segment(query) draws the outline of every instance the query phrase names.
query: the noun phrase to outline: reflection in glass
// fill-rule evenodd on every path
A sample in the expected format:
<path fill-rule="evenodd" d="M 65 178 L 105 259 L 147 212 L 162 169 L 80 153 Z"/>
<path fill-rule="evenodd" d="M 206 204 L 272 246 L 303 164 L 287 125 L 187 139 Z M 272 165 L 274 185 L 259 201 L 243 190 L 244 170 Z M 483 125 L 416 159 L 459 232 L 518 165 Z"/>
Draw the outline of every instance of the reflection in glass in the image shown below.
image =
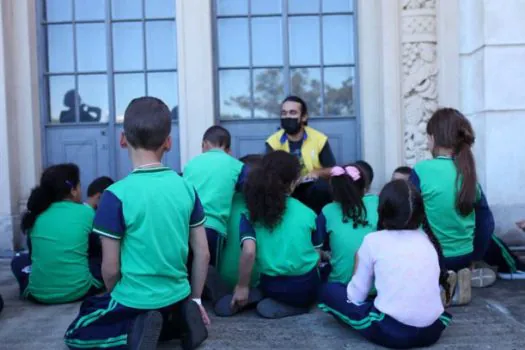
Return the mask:
<path fill-rule="evenodd" d="M 77 67 L 78 71 L 105 71 L 107 66 L 105 24 L 103 23 L 98 23 L 94 24 L 77 24 L 76 29 L 77 41 L 76 39 L 77 51 Z"/>
<path fill-rule="evenodd" d="M 320 37 L 319 18 L 315 16 L 304 16 L 300 17 L 290 17 L 289 21 L 290 25 L 289 37 L 290 49 L 290 63 L 292 66 L 297 65 L 316 65 L 320 64 Z"/>
<path fill-rule="evenodd" d="M 79 114 L 80 122 L 108 122 L 108 99 L 107 76 L 108 75 L 103 74 L 99 75 L 81 75 L 78 77 L 79 97 Z"/>
<path fill-rule="evenodd" d="M 111 0 L 112 10 L 112 19 L 135 19 L 142 18 L 142 0 Z"/>
<path fill-rule="evenodd" d="M 81 20 L 105 20 L 105 0 L 75 0 L 75 19 L 80 21 Z"/>
<path fill-rule="evenodd" d="M 71 0 L 45 0 L 45 17 L 46 21 L 50 22 L 67 21 L 72 21 L 72 4 Z"/>
<path fill-rule="evenodd" d="M 282 5 L 281 0 L 251 0 L 251 15 L 266 14 L 280 14 L 282 11 Z"/>
<path fill-rule="evenodd" d="M 169 108 L 172 113 L 172 119 L 177 120 L 178 118 L 178 94 L 177 73 L 172 72 L 161 73 L 148 73 L 148 95 L 159 98 L 164 101 Z"/>
<path fill-rule="evenodd" d="M 257 66 L 278 65 L 282 65 L 283 58 L 282 49 L 282 38 L 281 21 L 280 17 L 264 17 L 260 18 L 252 18 L 252 53 L 253 65 Z"/>
<path fill-rule="evenodd" d="M 48 60 L 48 71 L 53 73 L 62 72 L 74 72 L 73 34 L 73 29 L 72 25 L 66 24 L 62 24 L 58 25 L 47 25 L 47 38 Z"/>
<path fill-rule="evenodd" d="M 254 99 L 254 108 L 255 118 L 279 118 L 280 114 L 280 104 L 284 97 L 284 88 L 282 70 L 280 69 L 253 69 Z"/>
<path fill-rule="evenodd" d="M 249 56 L 248 19 L 218 19 L 219 61 L 220 67 L 233 66 L 249 66 Z"/>
<path fill-rule="evenodd" d="M 49 114 L 50 122 L 54 123 L 58 123 L 60 119 L 61 112 L 65 109 L 65 96 L 67 92 L 75 88 L 75 80 L 73 76 L 52 76 L 48 77 L 49 103 Z"/>
<path fill-rule="evenodd" d="M 322 0 L 323 11 L 324 13 L 345 12 L 351 12 L 353 8 L 353 0 Z"/>
<path fill-rule="evenodd" d="M 146 31 L 147 63 L 148 69 L 176 69 L 177 64 L 176 49 L 176 28 L 175 21 L 171 20 L 172 21 L 160 21 L 146 22 Z"/>
<path fill-rule="evenodd" d="M 289 13 L 319 13 L 320 8 L 319 1 L 320 0 L 289 0 Z"/>
<path fill-rule="evenodd" d="M 248 0 L 216 0 L 217 4 L 217 15 L 238 15 L 247 14 L 248 10 Z M 267 1 L 269 0 L 262 0 Z M 262 1 L 258 0 L 260 2 Z"/>
<path fill-rule="evenodd" d="M 176 7 L 175 0 L 145 0 L 145 12 L 146 18 L 162 18 L 175 17 L 175 11 Z"/>
<path fill-rule="evenodd" d="M 349 67 L 333 67 L 324 69 L 324 103 L 325 115 L 330 116 L 352 116 L 355 114 L 354 109 L 353 97 L 354 81 L 354 75 L 353 68 Z"/>
<path fill-rule="evenodd" d="M 323 16 L 323 54 L 324 64 L 350 64 L 354 62 L 353 41 L 353 17 L 350 15 L 331 15 L 329 16 Z"/>
<path fill-rule="evenodd" d="M 138 73 L 132 74 L 115 74 L 114 78 L 115 86 L 115 107 L 116 123 L 122 123 L 124 119 L 124 113 L 129 103 L 134 99 L 145 95 L 145 79 L 144 74 Z"/>
<path fill-rule="evenodd" d="M 251 117 L 250 78 L 250 70 L 221 70 L 219 73 L 220 108 L 220 119 L 243 119 Z"/>
<path fill-rule="evenodd" d="M 307 105 L 310 117 L 316 117 L 321 116 L 321 73 L 319 68 L 299 68 L 291 70 L 291 93 L 304 99 Z"/>
<path fill-rule="evenodd" d="M 115 70 L 143 70 L 144 66 L 143 51 L 142 22 L 127 22 L 123 23 L 113 23 L 113 52 L 114 66 Z"/>

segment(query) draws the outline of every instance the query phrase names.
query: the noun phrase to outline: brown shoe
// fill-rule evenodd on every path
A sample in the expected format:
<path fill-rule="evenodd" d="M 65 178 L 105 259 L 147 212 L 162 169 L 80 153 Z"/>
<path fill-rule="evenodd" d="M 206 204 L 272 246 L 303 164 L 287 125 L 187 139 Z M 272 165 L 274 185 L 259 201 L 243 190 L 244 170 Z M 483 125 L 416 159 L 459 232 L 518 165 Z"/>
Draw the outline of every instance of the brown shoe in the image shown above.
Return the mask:
<path fill-rule="evenodd" d="M 452 271 L 448 271 L 448 276 L 447 280 L 449 287 L 449 293 L 450 301 L 449 299 L 447 303 L 446 297 L 446 293 L 444 289 L 442 287 L 441 292 L 441 299 L 444 307 L 448 307 L 450 306 L 452 302 L 452 298 L 457 284 L 457 276 L 456 272 Z"/>
<path fill-rule="evenodd" d="M 471 302 L 472 294 L 472 287 L 471 283 L 472 277 L 471 271 L 468 267 L 457 272 L 457 282 L 456 286 L 452 300 L 451 306 L 455 306 L 466 305 Z"/>

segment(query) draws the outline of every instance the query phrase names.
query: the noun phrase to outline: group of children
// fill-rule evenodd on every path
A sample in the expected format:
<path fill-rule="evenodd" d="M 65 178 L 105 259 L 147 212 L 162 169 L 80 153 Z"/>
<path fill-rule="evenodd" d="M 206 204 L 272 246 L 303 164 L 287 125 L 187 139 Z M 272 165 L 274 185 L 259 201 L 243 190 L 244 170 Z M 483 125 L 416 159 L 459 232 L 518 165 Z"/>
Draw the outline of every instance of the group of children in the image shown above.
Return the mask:
<path fill-rule="evenodd" d="M 307 313 L 314 304 L 374 343 L 397 349 L 433 345 L 452 319 L 444 307 L 470 303 L 472 286 L 485 286 L 495 282 L 496 274 L 489 265 L 500 265 L 507 273 L 520 274 L 521 264 L 494 235 L 494 221 L 477 180 L 471 148 L 475 136 L 468 120 L 455 109 L 439 109 L 428 122 L 429 147 L 435 158 L 418 163 L 414 168 L 399 167 L 378 196 L 368 193 L 374 176 L 372 167 L 364 161 L 330 168 L 330 183 L 333 202 L 325 206 L 319 215 L 291 195 L 302 178 L 299 158 L 282 150 L 236 159 L 229 154 L 231 137 L 226 129 L 216 125 L 207 130 L 203 138 L 203 153 L 188 162 L 181 176 L 161 163 L 162 155 L 171 148 L 171 113 L 163 102 L 150 96 L 133 100 L 126 110 L 121 145 L 127 148 L 135 170 L 116 184 L 109 179 L 95 181 L 98 188 L 89 192 L 89 206 L 81 203 L 79 168 L 71 163 L 48 167 L 30 197 L 21 227 L 28 236 L 29 254 L 18 254 L 11 264 L 23 295 L 34 302 L 52 304 L 83 300 L 78 315 L 66 331 L 65 342 L 69 348 L 153 349 L 159 341 L 180 338 L 183 349 L 196 349 L 206 338 L 209 318 L 200 298 L 208 297 L 217 316 L 229 317 L 251 306 L 263 317 L 273 319 Z M 489 264 L 474 265 L 484 260 Z"/>

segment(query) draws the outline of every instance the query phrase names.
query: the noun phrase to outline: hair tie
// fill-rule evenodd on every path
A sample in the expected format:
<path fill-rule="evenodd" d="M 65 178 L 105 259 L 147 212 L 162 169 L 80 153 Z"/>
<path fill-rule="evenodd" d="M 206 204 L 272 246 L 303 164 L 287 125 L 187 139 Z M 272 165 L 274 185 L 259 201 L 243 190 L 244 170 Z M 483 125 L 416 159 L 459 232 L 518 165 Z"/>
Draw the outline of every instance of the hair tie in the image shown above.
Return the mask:
<path fill-rule="evenodd" d="M 345 174 L 347 172 L 343 168 L 339 166 L 336 166 L 331 168 L 331 176 L 335 177 L 337 176 L 341 176 Z"/>
<path fill-rule="evenodd" d="M 347 166 L 345 169 L 346 173 L 355 181 L 359 180 L 361 177 L 360 171 L 354 166 Z"/>

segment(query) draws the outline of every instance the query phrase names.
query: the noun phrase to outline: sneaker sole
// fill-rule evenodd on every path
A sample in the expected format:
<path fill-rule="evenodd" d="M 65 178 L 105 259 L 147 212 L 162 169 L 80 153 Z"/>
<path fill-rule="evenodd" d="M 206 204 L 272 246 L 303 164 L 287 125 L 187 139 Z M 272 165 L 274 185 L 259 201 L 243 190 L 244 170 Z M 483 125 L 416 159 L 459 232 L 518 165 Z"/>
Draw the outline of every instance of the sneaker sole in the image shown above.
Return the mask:
<path fill-rule="evenodd" d="M 456 306 L 465 305 L 471 302 L 472 294 L 472 290 L 471 286 L 472 280 L 472 275 L 470 269 L 461 269 L 457 274 L 457 284 L 455 292 L 453 298 L 451 306 Z"/>
<path fill-rule="evenodd" d="M 198 347 L 206 340 L 208 336 L 208 332 L 206 327 L 202 319 L 199 307 L 194 301 L 188 301 L 186 305 L 183 314 L 184 321 L 187 326 L 187 332 L 181 338 L 181 346 L 183 350 L 192 350 Z"/>
<path fill-rule="evenodd" d="M 458 279 L 456 272 L 452 271 L 449 271 L 449 277 L 448 275 L 447 281 L 449 285 L 449 293 L 450 299 L 447 303 L 446 300 L 446 294 L 443 290 L 442 300 L 444 307 L 448 307 L 450 306 L 452 302 L 452 298 L 454 294 L 454 291 L 456 287 L 457 283 L 457 277 Z"/>
<path fill-rule="evenodd" d="M 492 269 L 488 268 L 480 268 L 472 270 L 472 275 L 471 284 L 473 288 L 483 288 L 488 287 L 492 285 L 496 282 L 497 278 L 496 273 Z"/>
<path fill-rule="evenodd" d="M 270 298 L 266 298 L 259 302 L 256 309 L 259 315 L 264 318 L 273 319 L 277 319 L 309 313 L 309 308 L 300 308 L 287 305 L 279 302 Z"/>
<path fill-rule="evenodd" d="M 132 350 L 145 350 L 156 349 L 160 335 L 162 328 L 163 320 L 162 316 L 159 312 L 155 311 L 151 311 L 146 314 L 140 339 L 137 344 L 133 344 Z"/>

